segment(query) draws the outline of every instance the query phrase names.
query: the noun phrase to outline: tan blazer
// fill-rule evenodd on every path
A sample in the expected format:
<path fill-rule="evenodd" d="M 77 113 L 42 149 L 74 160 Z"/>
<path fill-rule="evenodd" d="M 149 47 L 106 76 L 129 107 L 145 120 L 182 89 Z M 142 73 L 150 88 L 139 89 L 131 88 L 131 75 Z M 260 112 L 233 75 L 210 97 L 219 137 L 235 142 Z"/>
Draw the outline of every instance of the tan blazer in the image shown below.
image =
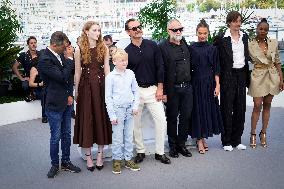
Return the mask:
<path fill-rule="evenodd" d="M 255 39 L 248 43 L 249 49 L 249 53 L 252 60 L 254 67 L 251 74 L 251 80 L 249 89 L 248 94 L 253 97 L 262 97 L 268 95 L 268 94 L 275 95 L 279 94 L 280 90 L 279 91 L 280 78 L 279 74 L 275 65 L 277 64 L 281 64 L 278 49 L 278 42 L 274 39 L 268 39 L 267 44 L 268 42 L 268 48 L 265 55 Z"/>

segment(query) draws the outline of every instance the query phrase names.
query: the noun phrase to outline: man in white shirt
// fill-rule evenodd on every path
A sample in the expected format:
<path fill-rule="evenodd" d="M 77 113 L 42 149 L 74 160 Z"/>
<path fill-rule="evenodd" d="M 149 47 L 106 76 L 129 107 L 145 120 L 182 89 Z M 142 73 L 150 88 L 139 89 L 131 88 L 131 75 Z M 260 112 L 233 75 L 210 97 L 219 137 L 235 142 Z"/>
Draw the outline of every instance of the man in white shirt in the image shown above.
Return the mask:
<path fill-rule="evenodd" d="M 218 48 L 219 52 L 221 72 L 220 73 L 220 104 L 224 128 L 224 132 L 222 135 L 222 143 L 224 151 L 232 151 L 234 147 L 240 150 L 245 150 L 246 146 L 241 143 L 241 137 L 243 133 L 245 120 L 246 102 L 246 88 L 249 84 L 249 69 L 248 62 L 249 58 L 248 47 L 248 35 L 240 30 L 242 21 L 242 17 L 240 13 L 236 11 L 232 11 L 227 14 L 226 22 L 228 29 L 223 33 L 216 37 L 215 44 Z"/>

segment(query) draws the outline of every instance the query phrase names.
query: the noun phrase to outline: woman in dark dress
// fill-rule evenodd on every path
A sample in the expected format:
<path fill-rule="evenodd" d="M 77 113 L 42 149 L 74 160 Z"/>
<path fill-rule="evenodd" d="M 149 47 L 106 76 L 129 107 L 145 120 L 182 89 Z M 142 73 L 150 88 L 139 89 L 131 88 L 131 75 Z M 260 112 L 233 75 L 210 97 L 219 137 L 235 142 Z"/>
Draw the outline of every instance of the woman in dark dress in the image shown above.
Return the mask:
<path fill-rule="evenodd" d="M 29 86 L 33 91 L 35 95 L 35 99 L 39 99 L 41 100 L 42 112 L 42 123 L 47 123 L 48 121 L 47 117 L 45 113 L 45 105 L 44 103 L 45 99 L 44 86 L 43 82 L 38 73 L 37 67 L 38 63 L 38 58 L 34 58 L 32 61 L 32 66 L 30 70 L 30 73 Z"/>
<path fill-rule="evenodd" d="M 96 168 L 100 171 L 103 167 L 103 151 L 104 145 L 111 144 L 112 134 L 112 130 L 106 109 L 104 89 L 105 83 L 105 75 L 108 74 L 110 69 L 109 64 L 109 57 L 107 48 L 102 41 L 101 30 L 100 26 L 95 22 L 89 21 L 84 25 L 79 43 L 79 47 L 75 53 L 75 82 L 76 94 L 75 98 L 77 103 L 76 110 L 76 115 L 74 131 L 74 138 L 73 140 L 74 144 L 79 144 L 80 147 L 85 148 L 87 163 L 87 170 L 94 171 L 95 167 L 93 163 L 91 148 L 95 142 L 98 146 L 98 151 L 96 164 Z"/>
<path fill-rule="evenodd" d="M 212 45 L 207 42 L 207 40 L 209 33 L 209 27 L 207 23 L 202 19 L 198 25 L 196 31 L 198 39 L 198 42 L 193 43 L 190 47 L 191 53 L 192 75 L 193 97 L 192 125 L 191 132 L 191 137 L 197 139 L 197 144 L 199 153 L 203 154 L 208 150 L 208 146 L 204 138 L 212 137 L 214 133 L 215 135 L 220 134 L 223 130 L 223 128 L 220 110 L 219 111 L 218 96 L 220 91 L 219 76 L 219 65 L 217 49 Z"/>

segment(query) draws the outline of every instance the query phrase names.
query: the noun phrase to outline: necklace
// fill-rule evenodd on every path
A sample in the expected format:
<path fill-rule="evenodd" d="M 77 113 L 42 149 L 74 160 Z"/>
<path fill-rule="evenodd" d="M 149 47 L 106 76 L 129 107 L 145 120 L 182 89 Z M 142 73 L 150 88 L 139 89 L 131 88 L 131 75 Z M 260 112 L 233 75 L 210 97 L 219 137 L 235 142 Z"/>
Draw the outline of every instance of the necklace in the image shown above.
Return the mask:
<path fill-rule="evenodd" d="M 263 39 L 264 44 L 263 48 L 264 47 L 264 48 L 265 49 L 261 48 L 265 53 L 267 51 L 268 45 L 267 41 L 267 37 Z M 262 43 L 257 37 L 255 38 L 259 46 L 262 47 L 260 44 Z"/>

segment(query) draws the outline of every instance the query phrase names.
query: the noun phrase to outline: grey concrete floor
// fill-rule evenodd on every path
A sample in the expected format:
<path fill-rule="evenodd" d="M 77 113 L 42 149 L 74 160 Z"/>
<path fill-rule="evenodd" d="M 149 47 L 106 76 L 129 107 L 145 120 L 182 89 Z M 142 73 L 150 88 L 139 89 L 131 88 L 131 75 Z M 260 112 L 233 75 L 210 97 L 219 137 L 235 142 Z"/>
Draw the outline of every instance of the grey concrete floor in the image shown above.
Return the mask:
<path fill-rule="evenodd" d="M 284 132 L 284 108 L 272 108 L 271 112 L 270 127 L 267 134 L 268 136 L 269 147 L 265 149 L 259 146 L 255 149 L 248 148 L 244 151 L 235 150 L 232 152 L 226 152 L 222 150 L 220 142 L 220 136 L 216 136 L 208 140 L 209 146 L 209 152 L 204 155 L 198 154 L 197 149 L 190 149 L 194 156 L 190 158 L 181 157 L 177 159 L 172 159 L 172 165 L 165 165 L 158 162 L 154 159 L 153 155 L 147 156 L 141 166 L 141 171 L 137 172 L 132 172 L 123 168 L 121 175 L 113 175 L 111 162 L 105 162 L 105 168 L 101 171 L 96 170 L 92 173 L 86 170 L 85 163 L 81 158 L 77 150 L 76 146 L 72 145 L 71 152 L 71 159 L 73 163 L 81 167 L 82 172 L 77 174 L 66 172 L 59 172 L 58 176 L 54 179 L 47 179 L 46 174 L 50 167 L 49 152 L 49 131 L 48 124 L 42 124 L 40 119 L 17 123 L 0 127 L 0 189 L 50 189 L 54 188 L 67 189 L 75 189 L 79 188 L 94 189 L 104 188 L 109 189 L 130 189 L 172 188 L 201 189 L 205 188 L 216 189 L 280 189 L 284 188 L 284 146 L 283 142 Z M 245 130 L 243 136 L 243 143 L 249 146 L 250 119 L 252 107 L 247 107 Z M 258 124 L 258 133 L 262 125 Z"/>

